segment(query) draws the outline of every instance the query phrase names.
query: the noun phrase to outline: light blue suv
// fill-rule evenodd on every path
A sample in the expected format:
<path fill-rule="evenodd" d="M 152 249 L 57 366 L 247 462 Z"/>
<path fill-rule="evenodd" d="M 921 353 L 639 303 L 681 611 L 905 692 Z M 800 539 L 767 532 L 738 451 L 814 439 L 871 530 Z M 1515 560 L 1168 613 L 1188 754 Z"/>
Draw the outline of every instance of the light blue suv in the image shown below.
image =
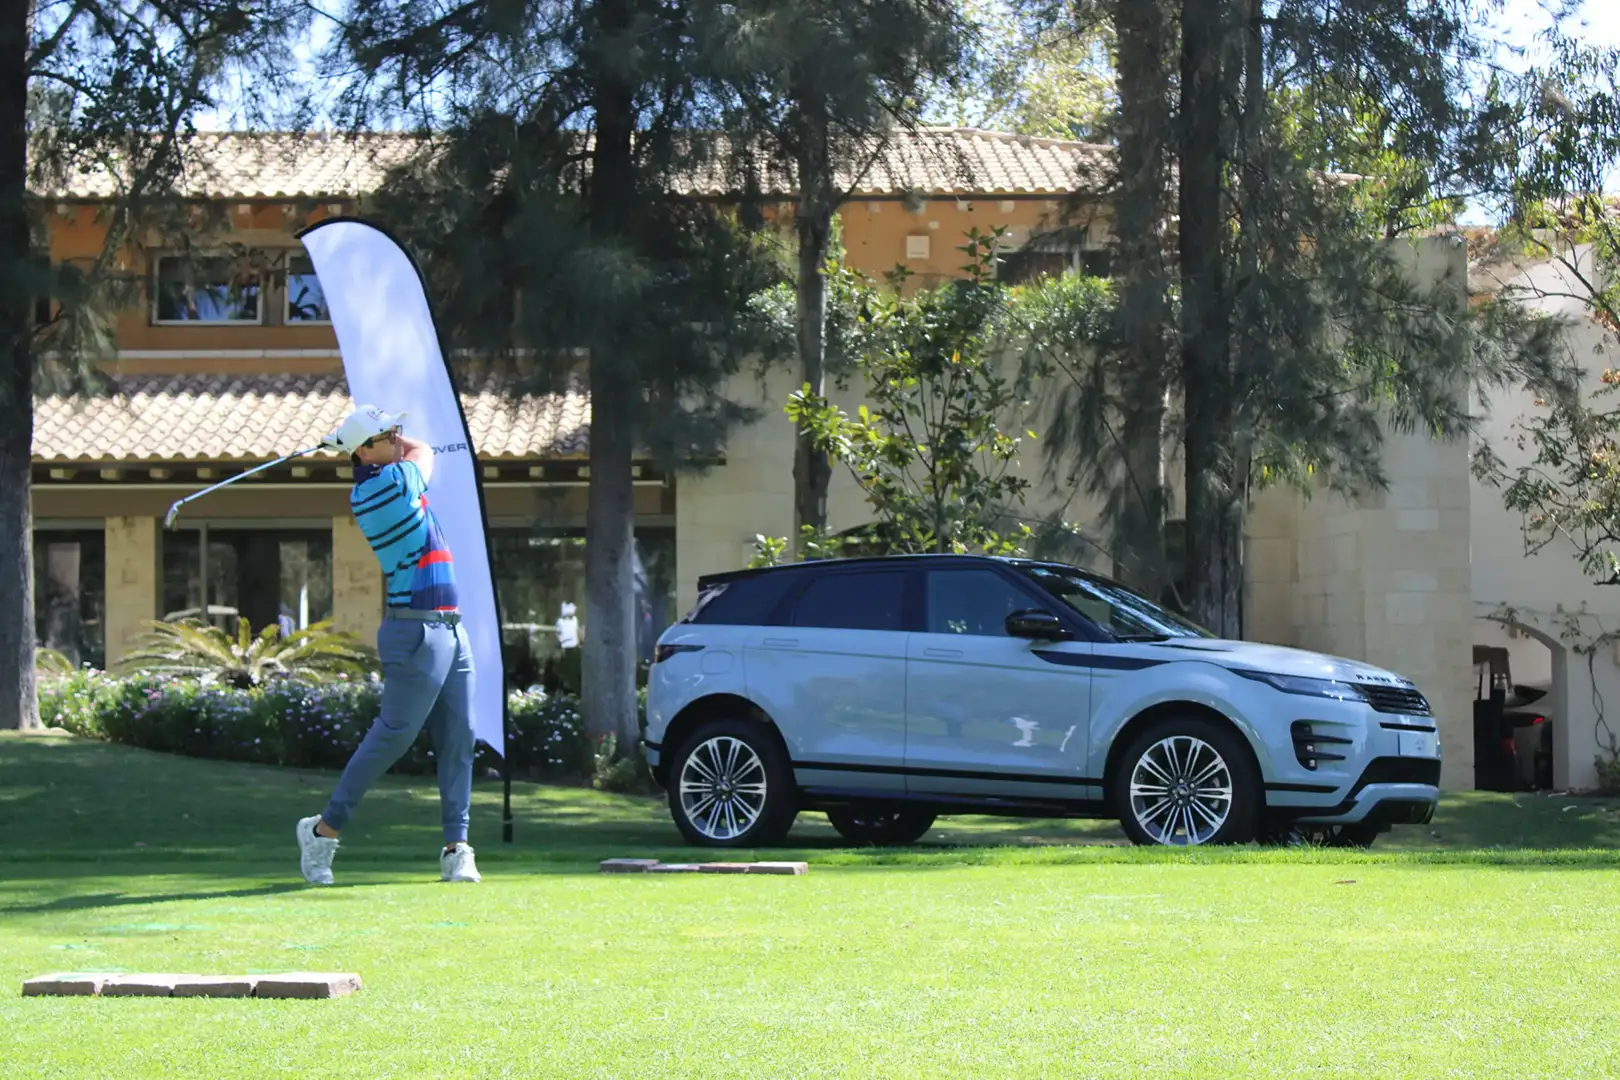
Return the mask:
<path fill-rule="evenodd" d="M 845 838 L 864 844 L 911 844 L 944 813 L 1116 818 L 1136 843 L 1174 845 L 1241 843 L 1307 833 L 1327 843 L 1365 844 L 1395 823 L 1428 823 L 1438 800 L 1440 761 L 1436 722 L 1426 699 L 1408 679 L 1352 661 L 1262 644 L 1221 640 L 1104 577 L 1063 565 L 972 556 L 921 556 L 816 562 L 704 578 L 695 609 L 661 637 L 650 679 L 645 749 L 681 832 L 695 845 L 763 846 L 782 840 L 801 809 L 822 810 Z"/>

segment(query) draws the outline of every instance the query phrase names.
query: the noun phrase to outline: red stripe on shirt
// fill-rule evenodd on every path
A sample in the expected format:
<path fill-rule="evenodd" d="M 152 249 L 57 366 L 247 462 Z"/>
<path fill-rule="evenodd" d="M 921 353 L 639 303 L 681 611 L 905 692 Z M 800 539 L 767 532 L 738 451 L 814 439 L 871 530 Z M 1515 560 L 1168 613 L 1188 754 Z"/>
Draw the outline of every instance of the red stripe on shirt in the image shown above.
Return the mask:
<path fill-rule="evenodd" d="M 453 563 L 452 554 L 447 550 L 432 550 L 420 557 L 417 564 L 418 568 L 438 563 Z"/>

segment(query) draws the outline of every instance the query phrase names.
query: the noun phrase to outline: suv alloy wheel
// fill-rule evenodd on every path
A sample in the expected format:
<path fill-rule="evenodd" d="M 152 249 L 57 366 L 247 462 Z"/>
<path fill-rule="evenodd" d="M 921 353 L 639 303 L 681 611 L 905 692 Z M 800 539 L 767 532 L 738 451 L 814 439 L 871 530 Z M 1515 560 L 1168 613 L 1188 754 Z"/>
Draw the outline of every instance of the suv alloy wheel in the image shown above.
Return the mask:
<path fill-rule="evenodd" d="M 774 733 L 760 723 L 721 718 L 701 725 L 683 744 L 672 761 L 668 791 L 670 810 L 677 826 L 689 842 L 708 847 L 745 847 L 773 845 L 784 839 L 797 815 L 797 793 L 792 775 Z"/>
<path fill-rule="evenodd" d="M 1203 717 L 1191 716 L 1160 719 L 1138 734 L 1121 757 L 1109 787 L 1125 833 L 1138 845 L 1186 846 L 1245 843 L 1255 838 L 1262 800 L 1258 778 L 1248 747 L 1232 731 Z"/>

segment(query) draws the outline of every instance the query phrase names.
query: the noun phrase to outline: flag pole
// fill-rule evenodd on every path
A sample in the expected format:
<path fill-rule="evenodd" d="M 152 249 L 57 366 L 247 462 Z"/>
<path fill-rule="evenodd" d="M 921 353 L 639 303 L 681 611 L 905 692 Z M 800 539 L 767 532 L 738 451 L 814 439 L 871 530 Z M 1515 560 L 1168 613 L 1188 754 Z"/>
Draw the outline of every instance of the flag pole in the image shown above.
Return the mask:
<path fill-rule="evenodd" d="M 510 705 L 508 696 L 503 695 L 503 729 L 505 733 L 505 743 L 502 758 L 503 794 L 503 822 L 502 835 L 504 843 L 512 843 L 514 838 L 514 825 L 511 807 L 511 770 L 512 736 L 510 721 Z"/>

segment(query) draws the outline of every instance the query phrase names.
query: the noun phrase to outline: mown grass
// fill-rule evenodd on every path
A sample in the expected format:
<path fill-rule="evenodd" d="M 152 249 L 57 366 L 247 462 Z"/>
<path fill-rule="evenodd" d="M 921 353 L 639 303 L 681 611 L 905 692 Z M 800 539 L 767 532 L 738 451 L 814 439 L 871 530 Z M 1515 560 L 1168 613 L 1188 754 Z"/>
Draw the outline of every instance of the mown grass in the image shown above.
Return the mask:
<path fill-rule="evenodd" d="M 812 862 L 804 878 L 599 876 L 595 861 L 620 854 L 690 860 L 659 801 L 519 785 L 515 844 L 499 843 L 499 786 L 480 783 L 473 833 L 486 881 L 472 888 L 437 883 L 434 784 L 388 780 L 348 831 L 334 889 L 306 889 L 298 879 L 291 822 L 319 808 L 333 776 L 168 757 L 73 739 L 0 737 L 0 1077 L 30 1077 L 913 1077 L 1603 1076 L 1620 1074 L 1620 970 L 1614 959 L 1620 904 L 1620 805 L 1603 800 L 1475 795 L 1449 797 L 1434 825 L 1401 829 L 1371 853 L 1262 849 L 1177 853 L 1127 848 L 1109 823 L 946 819 L 920 846 L 899 853 L 845 850 L 819 815 L 804 815 L 787 848 L 760 854 Z M 56 970 L 227 971 L 358 970 L 366 989 L 338 1002 L 21 999 L 23 978 Z"/>

